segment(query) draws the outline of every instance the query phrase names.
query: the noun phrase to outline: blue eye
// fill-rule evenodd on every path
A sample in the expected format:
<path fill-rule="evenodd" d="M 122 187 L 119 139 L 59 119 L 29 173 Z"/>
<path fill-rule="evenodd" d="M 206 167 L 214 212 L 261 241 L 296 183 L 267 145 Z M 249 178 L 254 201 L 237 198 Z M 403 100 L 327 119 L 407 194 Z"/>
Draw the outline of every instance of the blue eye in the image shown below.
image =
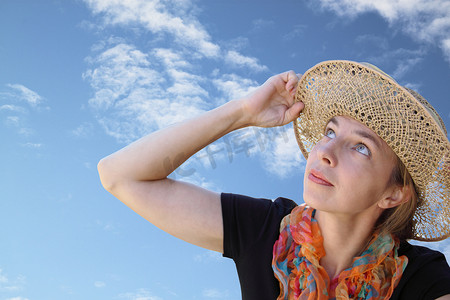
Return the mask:
<path fill-rule="evenodd" d="M 370 156 L 371 154 L 371 153 L 368 147 L 365 145 L 361 143 L 355 146 L 355 150 L 367 156 Z"/>
<path fill-rule="evenodd" d="M 329 138 L 334 138 L 336 136 L 334 131 L 331 129 L 326 129 L 325 132 L 325 136 L 327 136 Z"/>

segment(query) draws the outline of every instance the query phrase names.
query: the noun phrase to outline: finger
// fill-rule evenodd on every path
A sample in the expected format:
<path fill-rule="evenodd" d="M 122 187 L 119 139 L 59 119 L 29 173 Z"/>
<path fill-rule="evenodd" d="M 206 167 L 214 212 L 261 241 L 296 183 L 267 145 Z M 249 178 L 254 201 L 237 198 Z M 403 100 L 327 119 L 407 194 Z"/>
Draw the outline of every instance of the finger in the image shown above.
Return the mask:
<path fill-rule="evenodd" d="M 299 79 L 299 78 L 295 72 L 291 70 L 287 72 L 286 81 L 286 89 L 288 93 L 292 96 L 295 95 L 296 90 Z"/>
<path fill-rule="evenodd" d="M 285 124 L 287 124 L 299 117 L 300 113 L 304 108 L 304 103 L 302 102 L 295 102 L 285 113 Z"/>

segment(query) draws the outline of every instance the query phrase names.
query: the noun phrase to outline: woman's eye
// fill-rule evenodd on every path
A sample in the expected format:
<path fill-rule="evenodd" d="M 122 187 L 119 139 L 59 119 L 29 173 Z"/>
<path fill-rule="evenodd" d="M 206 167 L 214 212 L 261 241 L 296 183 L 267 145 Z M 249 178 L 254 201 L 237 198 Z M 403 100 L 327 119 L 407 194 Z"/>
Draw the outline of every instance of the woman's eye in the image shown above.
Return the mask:
<path fill-rule="evenodd" d="M 371 153 L 367 146 L 363 144 L 358 144 L 355 146 L 355 150 L 367 156 L 370 156 Z"/>
<path fill-rule="evenodd" d="M 335 132 L 331 129 L 326 129 L 325 132 L 325 136 L 329 137 L 330 138 L 334 138 L 335 136 Z"/>

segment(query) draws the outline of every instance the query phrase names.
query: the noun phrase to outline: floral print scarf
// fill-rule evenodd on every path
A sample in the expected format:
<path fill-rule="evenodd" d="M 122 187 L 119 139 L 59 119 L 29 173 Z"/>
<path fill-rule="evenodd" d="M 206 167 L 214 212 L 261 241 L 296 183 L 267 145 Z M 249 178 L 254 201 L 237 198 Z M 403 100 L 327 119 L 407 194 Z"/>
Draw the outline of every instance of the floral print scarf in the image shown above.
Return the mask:
<path fill-rule="evenodd" d="M 280 294 L 277 300 L 318 299 L 389 299 L 398 283 L 407 264 L 408 260 L 406 256 L 398 256 L 397 251 L 400 243 L 390 235 L 384 235 L 374 234 L 369 244 L 362 254 L 354 258 L 351 267 L 343 271 L 335 278 L 331 280 L 325 270 L 320 264 L 320 259 L 326 255 L 323 246 L 323 241 L 317 221 L 314 217 L 315 210 L 304 205 L 295 208 L 290 215 L 284 218 L 280 230 L 280 236 L 274 245 L 272 266 L 276 277 L 280 284 Z"/>

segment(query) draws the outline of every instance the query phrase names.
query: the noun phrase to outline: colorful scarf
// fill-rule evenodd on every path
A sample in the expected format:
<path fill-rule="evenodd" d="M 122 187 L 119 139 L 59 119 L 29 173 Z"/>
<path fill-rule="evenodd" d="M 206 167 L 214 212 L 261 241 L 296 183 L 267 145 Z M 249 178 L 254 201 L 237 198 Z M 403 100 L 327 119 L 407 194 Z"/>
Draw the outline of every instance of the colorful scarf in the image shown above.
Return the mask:
<path fill-rule="evenodd" d="M 325 270 L 320 264 L 320 259 L 326 255 L 323 246 L 323 241 L 317 221 L 314 217 L 315 210 L 304 205 L 295 208 L 290 215 L 283 220 L 280 230 L 280 235 L 274 246 L 272 266 L 276 277 L 280 284 L 280 294 L 277 300 L 318 299 L 389 299 L 398 283 L 407 264 L 408 260 L 406 256 L 399 257 L 397 252 L 399 243 L 393 236 L 374 234 L 367 248 L 361 255 L 354 258 L 351 267 L 341 272 L 337 277 L 330 281 L 329 277 Z"/>

